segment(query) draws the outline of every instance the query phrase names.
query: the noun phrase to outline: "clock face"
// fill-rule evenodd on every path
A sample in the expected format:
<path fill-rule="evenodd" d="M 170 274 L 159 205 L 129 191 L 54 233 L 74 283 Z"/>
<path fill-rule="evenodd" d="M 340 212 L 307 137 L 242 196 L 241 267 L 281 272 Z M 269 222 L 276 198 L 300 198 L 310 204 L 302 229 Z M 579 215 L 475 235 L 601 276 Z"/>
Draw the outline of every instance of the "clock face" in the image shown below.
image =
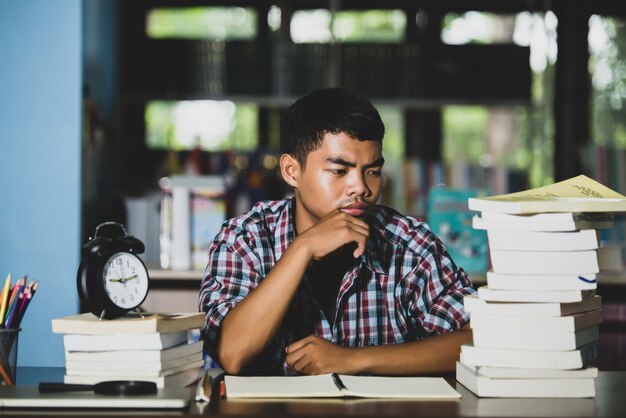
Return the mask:
<path fill-rule="evenodd" d="M 145 267 L 139 258 L 132 254 L 123 252 L 119 252 L 112 255 L 106 262 L 104 266 L 103 273 L 104 289 L 110 300 L 117 306 L 123 309 L 133 309 L 143 302 L 148 292 L 148 274 Z"/>

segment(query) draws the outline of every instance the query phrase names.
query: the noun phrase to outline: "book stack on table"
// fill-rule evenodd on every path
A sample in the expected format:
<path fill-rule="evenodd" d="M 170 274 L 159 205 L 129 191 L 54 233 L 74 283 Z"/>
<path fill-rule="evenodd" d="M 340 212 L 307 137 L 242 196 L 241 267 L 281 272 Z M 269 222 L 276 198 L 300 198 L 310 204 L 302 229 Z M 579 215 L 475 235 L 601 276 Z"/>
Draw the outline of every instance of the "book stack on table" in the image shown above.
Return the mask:
<path fill-rule="evenodd" d="M 205 317 L 202 313 L 168 314 L 146 314 L 142 317 L 134 315 L 108 320 L 100 320 L 91 313 L 52 319 L 52 332 L 63 334 L 66 365 L 65 383 L 82 384 L 94 384 L 102 381 L 121 380 L 138 380 L 155 382 L 158 387 L 183 387 L 195 382 L 199 377 L 204 364 L 202 342 L 189 340 L 189 332 L 202 326 Z"/>
<path fill-rule="evenodd" d="M 599 371 L 589 364 L 598 356 L 599 325 L 602 321 L 601 297 L 595 294 L 597 285 L 596 274 L 605 269 L 613 270 L 622 269 L 621 253 L 600 248 L 599 229 L 612 227 L 613 211 L 626 211 L 626 198 L 582 175 L 554 185 L 509 195 L 469 200 L 469 208 L 482 213 L 474 218 L 473 227 L 487 230 L 491 269 L 487 274 L 487 285 L 478 289 L 478 295 L 468 296 L 464 301 L 473 333 L 473 344 L 463 345 L 457 368 L 457 380 L 477 395 L 489 397 L 551 397 L 574 398 L 595 396 L 595 380 Z"/>

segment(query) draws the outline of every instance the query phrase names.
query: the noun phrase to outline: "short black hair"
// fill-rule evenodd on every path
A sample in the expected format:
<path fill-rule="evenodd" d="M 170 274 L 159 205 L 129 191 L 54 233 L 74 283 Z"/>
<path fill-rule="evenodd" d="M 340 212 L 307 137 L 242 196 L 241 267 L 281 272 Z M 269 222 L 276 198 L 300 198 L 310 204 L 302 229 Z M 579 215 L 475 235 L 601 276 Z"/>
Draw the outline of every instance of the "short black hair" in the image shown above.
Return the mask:
<path fill-rule="evenodd" d="M 329 133 L 333 134 L 344 133 L 354 139 L 362 141 L 371 140 L 382 142 L 385 129 L 379 113 L 366 97 L 356 92 L 339 87 L 316 90 L 301 98 L 289 107 L 282 117 L 281 126 L 281 132 L 282 152 L 293 156 L 304 167 L 309 153 L 319 148 L 325 134 Z"/>

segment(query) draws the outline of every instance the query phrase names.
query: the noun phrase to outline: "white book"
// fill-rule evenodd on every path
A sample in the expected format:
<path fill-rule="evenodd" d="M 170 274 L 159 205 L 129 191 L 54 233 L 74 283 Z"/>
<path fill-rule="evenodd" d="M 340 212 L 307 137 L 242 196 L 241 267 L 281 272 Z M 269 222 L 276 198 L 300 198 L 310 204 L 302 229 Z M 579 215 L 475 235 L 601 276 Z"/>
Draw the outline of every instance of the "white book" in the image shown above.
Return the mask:
<path fill-rule="evenodd" d="M 462 345 L 460 359 L 463 364 L 474 366 L 483 366 L 513 368 L 546 369 L 578 369 L 585 366 L 596 358 L 598 353 L 597 348 L 597 342 L 593 342 L 584 346 L 579 349 L 566 351 L 548 351 L 546 350 L 536 351 L 516 349 L 506 349 L 477 347 L 467 344 Z"/>
<path fill-rule="evenodd" d="M 567 379 L 590 378 L 598 378 L 599 374 L 598 368 L 589 366 L 578 369 L 569 370 L 547 369 L 512 368 L 481 366 L 473 366 L 462 364 L 467 368 L 479 375 L 487 377 L 504 379 L 508 378 L 523 379 L 547 379 L 560 378 Z"/>
<path fill-rule="evenodd" d="M 473 329 L 473 345 L 477 347 L 493 348 L 535 350 L 556 351 L 573 350 L 599 339 L 599 327 L 596 325 L 573 332 L 532 331 L 528 331 L 480 329 Z"/>
<path fill-rule="evenodd" d="M 465 311 L 471 314 L 478 313 L 496 315 L 546 316 L 561 316 L 601 309 L 601 296 L 597 295 L 593 295 L 585 298 L 582 301 L 569 303 L 549 302 L 532 303 L 522 302 L 488 302 L 478 297 L 478 295 L 469 295 L 464 297 L 464 305 Z"/>
<path fill-rule="evenodd" d="M 151 372 L 155 373 L 170 370 L 198 362 L 203 360 L 202 353 L 195 353 L 188 356 L 166 360 L 158 360 L 149 362 L 131 361 L 78 361 L 66 360 L 66 369 L 74 371 L 80 370 L 113 372 L 120 371 L 131 373 Z"/>
<path fill-rule="evenodd" d="M 582 230 L 606 229 L 614 227 L 614 221 L 561 220 L 551 221 L 536 220 L 529 217 L 519 222 L 505 219 L 488 219 L 487 213 L 483 212 L 482 216 L 475 215 L 472 219 L 472 225 L 474 229 L 493 231 L 499 230 L 506 231 L 543 231 L 562 232 Z M 517 216 L 515 215 L 506 215 L 509 216 Z"/>
<path fill-rule="evenodd" d="M 107 320 L 99 318 L 91 313 L 87 313 L 51 319 L 53 333 L 72 334 L 101 335 L 120 334 L 165 333 L 179 331 L 185 331 L 202 327 L 205 320 L 205 314 L 200 312 L 190 312 L 188 313 L 144 313 L 140 315 L 134 313 L 130 313 L 122 317 Z"/>
<path fill-rule="evenodd" d="M 559 317 L 537 316 L 503 315 L 497 314 L 474 313 L 470 315 L 471 328 L 474 330 L 484 329 L 502 331 L 550 332 L 572 332 L 602 323 L 602 310 L 592 311 Z"/>
<path fill-rule="evenodd" d="M 196 382 L 199 378 L 203 369 L 193 368 L 181 372 L 164 376 L 151 377 L 147 376 L 141 376 L 129 374 L 120 374 L 115 376 L 115 380 L 137 380 L 148 381 L 156 383 L 158 388 L 181 387 L 185 387 Z M 111 376 L 98 376 L 86 375 L 88 376 L 70 375 L 64 375 L 64 383 L 71 384 L 87 384 L 92 385 L 101 382 L 111 380 Z"/>
<path fill-rule="evenodd" d="M 478 288 L 478 294 L 481 299 L 488 302 L 549 302 L 568 303 L 579 302 L 588 297 L 595 295 L 595 290 L 569 290 L 547 291 L 521 290 L 500 290 L 492 289 L 486 286 L 482 286 Z"/>
<path fill-rule="evenodd" d="M 331 374 L 300 376 L 252 376 L 248 377 L 225 375 L 226 394 L 228 398 L 271 398 L 348 397 L 414 399 L 454 399 L 462 397 L 443 378 L 435 377 L 388 377 L 339 375 L 335 373 Z"/>
<path fill-rule="evenodd" d="M 600 272 L 597 250 L 577 251 L 514 251 L 490 250 L 490 255 L 492 270 L 497 273 L 518 274 L 594 274 Z"/>
<path fill-rule="evenodd" d="M 591 222 L 612 222 L 614 219 L 614 214 L 611 212 L 549 212 L 539 213 L 517 214 L 511 214 L 491 212 L 482 212 L 481 215 L 483 219 L 491 221 L 505 221 L 513 223 L 547 223 L 545 224 L 564 222 L 578 222 L 582 221 Z"/>
<path fill-rule="evenodd" d="M 548 291 L 557 290 L 591 290 L 597 288 L 597 278 L 596 274 L 592 274 L 548 275 L 530 275 L 510 274 L 496 273 L 492 271 L 487 271 L 487 284 L 490 289 L 499 290 L 544 290 Z"/>
<path fill-rule="evenodd" d="M 595 378 L 585 378 L 569 379 L 565 378 L 537 379 L 528 378 L 522 379 L 509 378 L 505 379 L 492 378 L 480 375 L 457 361 L 456 372 L 457 381 L 478 396 L 483 397 L 537 398 L 583 398 L 595 396 Z"/>
<path fill-rule="evenodd" d="M 487 230 L 488 243 L 490 250 L 525 251 L 572 251 L 593 250 L 599 248 L 599 241 L 597 229 L 584 229 L 579 231 L 567 232 L 547 232 L 523 231 Z"/>
<path fill-rule="evenodd" d="M 469 198 L 468 204 L 469 210 L 515 214 L 551 212 L 607 212 L 626 211 L 626 197 L 583 175 L 575 177 L 553 184 L 519 192 L 502 195 L 479 198 Z"/>
<path fill-rule="evenodd" d="M 156 377 L 165 376 L 178 373 L 190 369 L 198 370 L 204 366 L 204 359 L 190 362 L 182 365 L 168 369 L 156 370 L 146 370 L 130 369 L 126 370 L 118 369 L 114 370 L 110 369 L 99 369 L 95 368 L 89 369 L 78 369 L 66 367 L 66 375 L 92 376 L 98 376 L 107 377 L 111 380 L 123 380 L 119 377 L 122 375 L 132 375 L 138 377 Z"/>
<path fill-rule="evenodd" d="M 91 352 L 96 351 L 133 350 L 159 350 L 178 345 L 187 341 L 187 331 L 179 331 L 170 333 L 160 333 L 156 332 L 152 333 L 130 334 L 94 335 L 68 334 L 63 336 L 64 348 L 66 352 L 79 351 L 87 351 Z"/>
<path fill-rule="evenodd" d="M 73 351 L 65 352 L 65 361 L 90 362 L 136 362 L 141 363 L 148 362 L 167 361 L 192 355 L 202 353 L 203 347 L 203 342 L 193 342 L 178 345 L 167 349 L 139 350 L 89 351 Z"/>

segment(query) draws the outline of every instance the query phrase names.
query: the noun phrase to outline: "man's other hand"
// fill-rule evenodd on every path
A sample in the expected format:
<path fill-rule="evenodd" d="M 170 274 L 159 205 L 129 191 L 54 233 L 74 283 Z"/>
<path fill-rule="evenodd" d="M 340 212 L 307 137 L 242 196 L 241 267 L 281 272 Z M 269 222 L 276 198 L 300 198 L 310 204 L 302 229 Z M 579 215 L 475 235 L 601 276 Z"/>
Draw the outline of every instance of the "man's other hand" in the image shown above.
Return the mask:
<path fill-rule="evenodd" d="M 354 374 L 358 372 L 351 363 L 353 358 L 352 353 L 355 349 L 339 346 L 320 337 L 315 335 L 310 335 L 287 346 L 286 349 L 287 356 L 286 361 L 291 370 L 300 373 L 311 375 L 333 373 Z"/>

